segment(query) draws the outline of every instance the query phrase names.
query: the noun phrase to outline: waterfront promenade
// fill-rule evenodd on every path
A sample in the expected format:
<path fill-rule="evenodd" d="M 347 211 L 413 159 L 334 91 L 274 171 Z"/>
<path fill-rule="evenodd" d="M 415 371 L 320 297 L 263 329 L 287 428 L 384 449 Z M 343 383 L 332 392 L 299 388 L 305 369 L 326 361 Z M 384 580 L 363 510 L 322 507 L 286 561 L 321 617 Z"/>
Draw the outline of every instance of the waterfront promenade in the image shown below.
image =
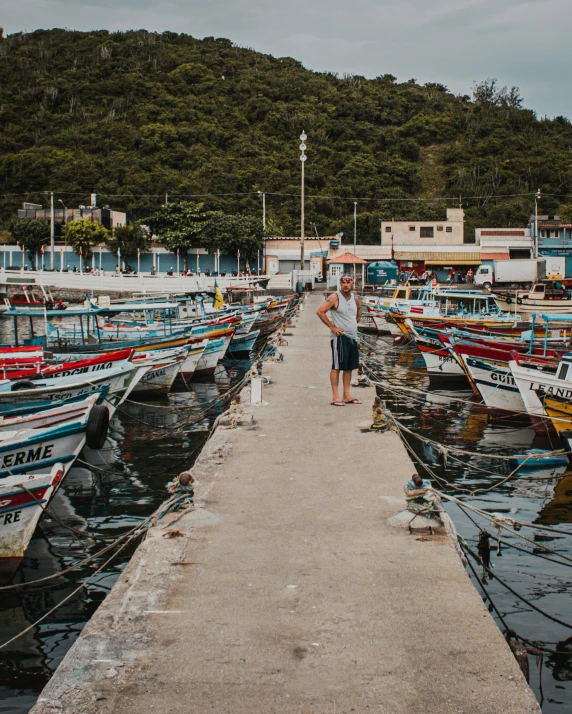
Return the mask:
<path fill-rule="evenodd" d="M 327 331 L 314 314 L 321 297 L 309 297 L 284 350 L 285 362 L 264 366 L 274 382 L 264 390 L 265 406 L 254 408 L 256 426 L 216 430 L 193 471 L 198 477 L 196 510 L 170 525 L 161 523 L 148 537 L 40 697 L 33 714 L 121 713 L 258 714 L 330 714 L 377 712 L 392 714 L 528 714 L 540 711 L 514 659 L 445 535 L 424 541 L 388 525 L 386 520 L 400 508 L 403 482 L 412 474 L 412 464 L 396 434 L 363 433 L 357 426 L 370 418 L 374 389 L 354 389 L 364 406 L 331 407 L 329 385 L 330 348 Z"/>

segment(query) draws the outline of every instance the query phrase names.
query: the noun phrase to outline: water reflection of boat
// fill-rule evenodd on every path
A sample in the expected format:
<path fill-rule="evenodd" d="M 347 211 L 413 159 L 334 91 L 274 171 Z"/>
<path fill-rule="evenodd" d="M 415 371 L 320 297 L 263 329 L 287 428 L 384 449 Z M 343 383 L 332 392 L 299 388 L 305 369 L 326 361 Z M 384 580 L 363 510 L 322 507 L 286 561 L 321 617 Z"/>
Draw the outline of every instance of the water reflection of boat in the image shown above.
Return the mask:
<path fill-rule="evenodd" d="M 572 681 L 572 636 L 556 644 L 556 654 L 551 654 L 548 660 L 548 664 L 552 669 L 552 676 L 558 681 Z"/>
<path fill-rule="evenodd" d="M 556 484 L 554 488 L 554 493 L 551 501 L 543 506 L 539 514 L 538 523 L 545 525 L 554 525 L 564 523 L 572 523 L 572 470 L 566 472 L 560 480 Z"/>
<path fill-rule="evenodd" d="M 40 528 L 45 537 L 49 539 L 53 546 L 58 540 L 60 545 L 66 543 L 70 540 L 70 533 L 61 525 L 60 521 L 79 531 L 87 531 L 87 521 L 77 513 L 68 496 L 76 486 L 78 472 L 84 472 L 90 476 L 90 472 L 85 469 L 72 468 L 58 491 L 50 503 L 49 509 L 40 522 Z M 80 535 L 74 538 L 74 547 L 71 554 L 75 555 Z"/>
<path fill-rule="evenodd" d="M 513 491 L 513 495 L 525 498 L 531 498 L 546 502 L 553 499 L 556 486 L 562 476 L 563 472 L 562 467 L 554 467 L 552 468 L 542 468 L 526 471 L 525 474 L 512 482 Z"/>
<path fill-rule="evenodd" d="M 47 666 L 46 659 L 41 640 L 37 636 L 37 627 L 20 636 L 16 641 L 0 652 L 0 685 L 2 690 L 1 701 L 1 709 L 5 712 L 13 712 L 28 711 L 36 701 L 37 695 L 46 684 L 51 674 Z M 20 595 L 13 593 L 3 596 L 3 606 L 0 610 L 0 629 L 4 641 L 9 640 L 25 630 L 31 623 Z"/>
<path fill-rule="evenodd" d="M 520 452 L 531 448 L 536 435 L 535 429 L 529 422 L 524 426 L 514 428 L 513 426 L 500 426 L 499 421 L 491 422 L 483 432 L 480 442 L 480 450 L 492 453 L 511 453 L 517 450 Z"/>

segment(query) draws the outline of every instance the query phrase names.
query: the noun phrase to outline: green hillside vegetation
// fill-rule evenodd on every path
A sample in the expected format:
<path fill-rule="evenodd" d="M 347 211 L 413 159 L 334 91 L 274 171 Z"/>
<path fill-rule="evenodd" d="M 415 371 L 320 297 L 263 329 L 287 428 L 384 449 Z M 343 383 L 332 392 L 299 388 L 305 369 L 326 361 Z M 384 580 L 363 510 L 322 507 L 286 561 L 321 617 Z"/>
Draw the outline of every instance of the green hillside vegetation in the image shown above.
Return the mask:
<path fill-rule="evenodd" d="M 277 58 L 236 46 L 227 38 L 197 40 L 184 34 L 135 31 L 123 33 L 53 30 L 11 35 L 0 40 L 0 83 L 2 90 L 0 121 L 0 222 L 7 227 L 22 199 L 47 203 L 39 191 L 54 190 L 69 206 L 87 202 L 90 191 L 98 194 L 98 204 L 131 211 L 140 219 L 156 211 L 168 192 L 171 201 L 186 198 L 203 202 L 207 210 L 261 217 L 261 201 L 256 191 L 269 193 L 266 206 L 273 231 L 295 236 L 299 230 L 300 165 L 298 135 L 307 132 L 306 194 L 351 199 L 307 198 L 307 230 L 329 235 L 340 231 L 353 236 L 353 197 L 358 197 L 358 237 L 363 243 L 379 241 L 379 219 L 444 217 L 445 201 L 423 203 L 396 199 L 461 197 L 467 213 L 467 238 L 473 226 L 525 225 L 533 208 L 533 191 L 543 189 L 542 212 L 555 213 L 572 201 L 572 126 L 565 117 L 542 121 L 523 105 L 517 89 L 500 89 L 494 81 L 483 81 L 471 97 L 454 95 L 440 84 L 399 83 L 388 73 L 373 79 L 308 71 L 294 58 Z M 525 196 L 493 198 L 505 194 L 530 194 Z"/>

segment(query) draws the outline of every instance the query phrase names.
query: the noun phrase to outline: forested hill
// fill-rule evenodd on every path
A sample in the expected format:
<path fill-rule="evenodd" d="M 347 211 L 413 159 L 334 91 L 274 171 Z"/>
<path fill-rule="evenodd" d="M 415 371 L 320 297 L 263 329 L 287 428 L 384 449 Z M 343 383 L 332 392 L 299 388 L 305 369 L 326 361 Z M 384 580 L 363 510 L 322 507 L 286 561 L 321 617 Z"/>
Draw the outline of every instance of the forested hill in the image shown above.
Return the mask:
<path fill-rule="evenodd" d="M 471 225 L 520 225 L 527 221 L 534 204 L 532 195 L 494 199 L 495 195 L 544 193 L 541 209 L 552 214 L 572 199 L 572 170 L 572 127 L 568 119 L 541 120 L 524 107 L 517 90 L 504 90 L 490 82 L 482 82 L 472 97 L 453 95 L 441 84 L 398 83 L 384 66 L 376 79 L 308 71 L 295 59 L 274 57 L 233 45 L 230 40 L 141 31 L 121 33 L 53 30 L 11 35 L 0 40 L 0 167 L 1 219 L 7 221 L 21 200 L 46 201 L 38 192 L 52 189 L 69 206 L 85 203 L 91 191 L 98 193 L 99 201 L 146 216 L 168 192 L 171 201 L 183 194 L 232 194 L 205 198 L 207 207 L 261 215 L 257 190 L 269 193 L 266 201 L 272 231 L 298 232 L 300 178 L 299 133 L 307 132 L 306 187 L 310 197 L 307 201 L 308 224 L 315 222 L 319 234 L 353 233 L 353 197 L 358 197 L 358 233 L 360 241 L 378 241 L 379 219 L 443 216 L 445 202 L 392 201 L 386 199 L 461 196 Z"/>

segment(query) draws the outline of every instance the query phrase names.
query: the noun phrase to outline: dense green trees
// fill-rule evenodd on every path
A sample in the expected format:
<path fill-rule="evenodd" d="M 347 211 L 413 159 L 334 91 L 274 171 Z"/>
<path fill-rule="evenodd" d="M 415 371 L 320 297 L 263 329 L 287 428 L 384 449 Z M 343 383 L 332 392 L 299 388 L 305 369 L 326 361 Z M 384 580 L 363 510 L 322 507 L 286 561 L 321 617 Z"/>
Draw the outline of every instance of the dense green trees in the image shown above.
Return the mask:
<path fill-rule="evenodd" d="M 207 221 L 203 224 L 200 236 L 200 244 L 211 253 L 215 253 L 218 249 L 224 255 L 240 255 L 240 259 L 246 266 L 248 259 L 257 259 L 257 252 L 263 249 L 263 231 L 261 221 L 256 217 L 236 215 L 228 215 L 219 211 L 212 213 Z"/>
<path fill-rule="evenodd" d="M 153 214 L 145 219 L 144 223 L 159 242 L 175 253 L 179 252 L 183 257 L 187 268 L 187 252 L 190 248 L 201 247 L 214 254 L 218 249 L 223 254 L 239 255 L 243 261 L 257 257 L 257 251 L 262 249 L 263 241 L 263 233 L 262 224 L 259 218 L 246 215 L 227 214 L 221 211 L 207 211 L 203 203 L 183 201 L 166 204 Z"/>
<path fill-rule="evenodd" d="M 204 204 L 185 201 L 169 203 L 162 206 L 154 213 L 145 219 L 145 224 L 158 241 L 175 254 L 179 252 L 183 256 L 185 268 L 187 268 L 187 252 L 189 248 L 198 246 L 202 225 L 208 220 L 210 213 L 204 209 Z"/>
<path fill-rule="evenodd" d="M 291 236 L 299 231 L 300 164 L 298 146 L 302 128 L 308 135 L 306 219 L 322 234 L 353 233 L 353 200 L 358 199 L 358 240 L 379 241 L 379 218 L 420 218 L 444 214 L 446 205 L 457 205 L 461 195 L 471 225 L 489 226 L 501 219 L 508 225 L 523 225 L 532 211 L 536 188 L 543 189 L 542 212 L 557 213 L 560 203 L 570 203 L 572 191 L 572 126 L 566 118 L 538 119 L 523 103 L 517 88 L 507 89 L 490 79 L 475 85 L 473 98 L 454 95 L 440 84 L 399 83 L 389 73 L 370 80 L 358 76 L 311 72 L 291 58 L 276 58 L 236 46 L 226 38 L 197 40 L 177 33 L 92 31 L 87 33 L 57 30 L 13 34 L 0 40 L 0 82 L 3 92 L 0 120 L 0 191 L 7 197 L 0 205 L 0 219 L 7 227 L 23 194 L 31 201 L 42 202 L 41 191 L 66 192 L 66 205 L 85 203 L 89 193 L 96 192 L 102 202 L 134 212 L 139 220 L 156 213 L 165 201 L 203 201 L 203 210 L 261 218 L 260 190 L 266 193 L 267 217 Z"/>
<path fill-rule="evenodd" d="M 137 223 L 132 223 L 124 226 L 117 226 L 106 240 L 108 248 L 117 255 L 119 255 L 126 261 L 137 256 L 138 252 L 143 253 L 148 249 L 150 241 L 149 235 L 146 229 Z"/>
<path fill-rule="evenodd" d="M 97 222 L 93 222 L 87 219 L 77 219 L 68 223 L 65 228 L 64 237 L 67 244 L 73 247 L 76 252 L 80 252 L 84 259 L 91 256 L 93 247 L 100 243 L 106 242 L 109 238 L 109 231 L 103 226 Z"/>
<path fill-rule="evenodd" d="M 10 231 L 12 240 L 29 252 L 32 268 L 35 269 L 35 254 L 43 248 L 50 240 L 50 223 L 44 219 L 24 218 L 15 218 L 10 224 Z"/>

